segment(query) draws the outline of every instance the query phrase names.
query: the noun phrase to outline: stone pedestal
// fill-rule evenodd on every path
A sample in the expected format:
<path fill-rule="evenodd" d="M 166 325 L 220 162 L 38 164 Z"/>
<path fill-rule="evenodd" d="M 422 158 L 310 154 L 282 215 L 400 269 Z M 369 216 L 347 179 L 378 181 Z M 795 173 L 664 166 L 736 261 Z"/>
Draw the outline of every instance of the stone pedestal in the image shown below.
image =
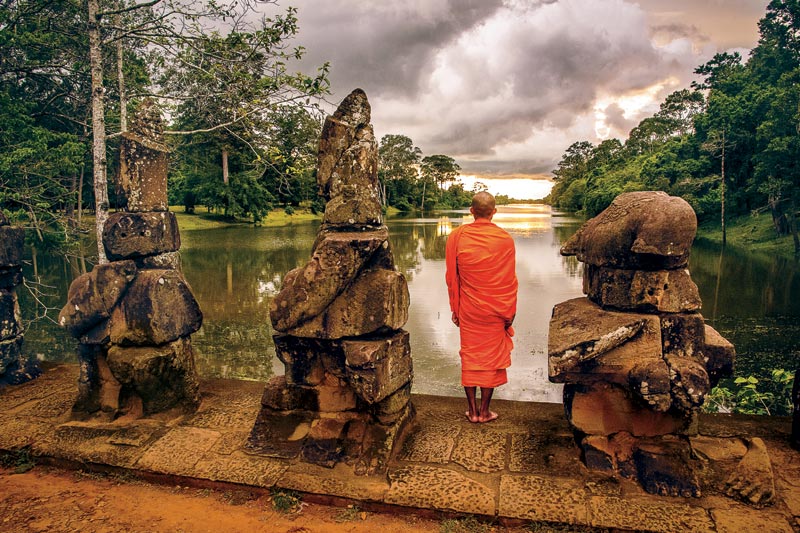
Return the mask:
<path fill-rule="evenodd" d="M 74 280 L 69 289 L 68 300 L 59 317 L 60 324 L 79 340 L 78 358 L 81 368 L 78 398 L 73 409 L 80 416 L 100 412 L 104 418 L 145 416 L 176 408 L 191 412 L 199 404 L 198 383 L 190 337 L 202 325 L 202 314 L 189 286 L 180 270 L 180 236 L 174 214 L 167 211 L 166 179 L 168 150 L 159 140 L 162 128 L 158 109 L 145 101 L 121 143 L 119 185 L 121 197 L 126 200 L 126 210 L 110 214 L 103 231 L 103 245 L 110 262 L 96 266 L 92 271 Z"/>
<path fill-rule="evenodd" d="M 4 215 L 0 211 L 0 385 L 23 383 L 38 376 L 40 372 L 35 357 L 26 355 L 23 350 L 23 340 L 24 332 L 16 289 L 22 282 L 22 258 L 24 242 L 24 229 L 10 226 Z"/>
<path fill-rule="evenodd" d="M 408 333 L 401 329 L 408 318 L 409 295 L 405 277 L 395 270 L 387 228 L 383 225 L 377 186 L 377 149 L 370 121 L 370 109 L 364 92 L 357 89 L 344 100 L 335 114 L 325 121 L 320 144 L 317 177 L 320 191 L 327 200 L 324 218 L 308 263 L 284 275 L 282 289 L 272 302 L 270 316 L 275 331 L 276 354 L 285 366 L 285 375 L 271 379 L 263 394 L 261 411 L 245 448 L 251 453 L 302 460 L 329 467 L 341 462 L 350 465 L 358 475 L 384 471 L 398 436 L 415 412 L 409 398 L 413 373 Z"/>
<path fill-rule="evenodd" d="M 584 292 L 589 296 L 556 304 L 551 318 L 548 349 L 550 381 L 565 383 L 564 398 L 566 415 L 577 436 L 587 467 L 607 471 L 639 481 L 648 492 L 676 496 L 699 496 L 700 488 L 688 437 L 696 433 L 696 415 L 706 395 L 721 376 L 731 372 L 735 348 L 707 324 L 698 312 L 702 301 L 687 269 L 689 253 L 696 229 L 695 214 L 686 202 L 659 191 L 620 194 L 608 209 L 586 223 L 562 248 L 562 255 L 576 255 L 584 264 Z"/>

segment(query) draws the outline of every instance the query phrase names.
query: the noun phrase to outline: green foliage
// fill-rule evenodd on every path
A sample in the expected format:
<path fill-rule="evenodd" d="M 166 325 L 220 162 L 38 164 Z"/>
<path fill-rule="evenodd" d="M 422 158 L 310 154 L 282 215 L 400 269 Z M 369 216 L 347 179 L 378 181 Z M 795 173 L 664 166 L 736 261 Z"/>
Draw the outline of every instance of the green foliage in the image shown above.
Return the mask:
<path fill-rule="evenodd" d="M 490 525 L 480 521 L 476 518 L 471 516 L 469 517 L 454 519 L 446 519 L 441 522 L 440 527 L 440 533 L 488 533 L 491 529 Z"/>
<path fill-rule="evenodd" d="M 707 412 L 716 412 L 767 415 L 787 415 L 792 413 L 792 391 L 794 376 L 792 372 L 782 369 L 775 369 L 770 372 L 770 379 L 763 381 L 754 376 L 738 377 L 720 384 L 712 389 L 707 396 L 703 409 Z"/>
<path fill-rule="evenodd" d="M 777 234 L 794 233 L 797 242 L 796 253 L 800 253 L 797 216 L 800 211 L 800 54 L 797 28 L 800 17 L 800 4 L 783 0 L 771 0 L 759 25 L 761 38 L 745 63 L 739 53 L 720 53 L 695 70 L 701 80 L 668 96 L 654 116 L 645 118 L 633 129 L 624 145 L 615 139 L 604 141 L 597 146 L 582 140 L 569 146 L 554 172 L 555 184 L 547 201 L 553 206 L 594 215 L 603 209 L 620 193 L 638 190 L 661 190 L 684 198 L 694 207 L 700 221 L 719 220 L 724 199 L 726 216 L 741 216 L 751 212 L 770 211 Z"/>
<path fill-rule="evenodd" d="M 272 488 L 270 496 L 270 500 L 273 508 L 277 511 L 284 514 L 294 514 L 302 511 L 303 503 L 300 494 L 294 491 L 282 489 Z"/>
<path fill-rule="evenodd" d="M 31 451 L 31 447 L 28 445 L 0 454 L 0 465 L 4 468 L 12 468 L 15 474 L 24 473 L 32 469 L 35 465 L 35 461 Z"/>
<path fill-rule="evenodd" d="M 366 515 L 360 508 L 358 505 L 351 504 L 346 507 L 340 510 L 335 519 L 337 523 L 338 522 L 349 522 L 357 520 L 361 520 L 365 519 Z"/>

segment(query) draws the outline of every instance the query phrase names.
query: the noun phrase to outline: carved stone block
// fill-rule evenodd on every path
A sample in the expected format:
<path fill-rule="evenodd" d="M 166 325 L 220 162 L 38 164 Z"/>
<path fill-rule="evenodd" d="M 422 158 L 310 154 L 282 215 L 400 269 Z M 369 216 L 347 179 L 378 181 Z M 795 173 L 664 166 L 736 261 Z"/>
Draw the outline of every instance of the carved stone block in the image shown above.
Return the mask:
<path fill-rule="evenodd" d="M 111 261 L 162 254 L 169 252 L 174 252 L 180 250 L 180 238 L 178 226 L 174 213 L 165 211 L 159 212 L 141 212 L 133 213 L 121 212 L 110 214 L 103 230 L 103 242 L 106 254 Z"/>
<path fill-rule="evenodd" d="M 683 433 L 689 426 L 689 417 L 671 410 L 666 413 L 657 412 L 649 409 L 639 401 L 635 400 L 629 392 L 617 385 L 599 383 L 587 386 L 575 385 L 566 385 L 564 391 L 565 408 L 570 424 L 577 430 L 590 435 L 612 435 L 621 431 L 625 431 L 636 437 Z"/>
<path fill-rule="evenodd" d="M 91 272 L 81 275 L 72 282 L 69 289 L 66 304 L 59 313 L 59 324 L 67 328 L 73 336 L 79 337 L 109 317 L 113 308 L 125 293 L 136 275 L 136 268 L 134 262 L 128 260 L 96 265 Z"/>
<path fill-rule="evenodd" d="M 181 339 L 160 346 L 132 347 L 110 346 L 107 356 L 108 366 L 113 375 L 123 388 L 135 394 L 141 399 L 144 409 L 144 414 L 159 412 L 177 406 L 193 408 L 199 403 L 198 382 L 191 345 L 189 339 Z"/>
<path fill-rule="evenodd" d="M 698 311 L 702 304 L 697 286 L 692 280 L 687 269 L 650 271 L 640 270 L 627 270 L 586 265 L 584 269 L 583 291 L 591 300 L 603 307 L 634 311 L 675 313 Z"/>
<path fill-rule="evenodd" d="M 5 225 L 0 226 L 0 267 L 5 267 L 20 266 L 22 262 L 22 258 L 24 243 L 24 238 L 25 232 L 24 228 Z"/>
<path fill-rule="evenodd" d="M 132 212 L 168 211 L 167 187 L 168 161 L 168 151 L 167 147 L 151 139 L 147 139 L 133 132 L 123 132 L 120 144 L 120 159 L 119 182 L 122 195 L 126 203 L 127 210 Z"/>
<path fill-rule="evenodd" d="M 549 376 L 551 381 L 563 383 L 585 383 L 603 381 L 627 384 L 631 370 L 636 366 L 647 363 L 663 364 L 660 321 L 657 315 L 626 313 L 604 310 L 586 298 L 577 298 L 555 305 L 550 323 L 548 343 Z"/>
<path fill-rule="evenodd" d="M 367 335 L 380 330 L 395 330 L 401 328 L 406 322 L 408 318 L 409 295 L 406 280 L 399 272 L 387 270 L 378 270 L 362 274 L 319 315 L 286 333 L 300 337 L 310 337 L 326 339 L 336 339 L 344 337 Z"/>
<path fill-rule="evenodd" d="M 342 345 L 347 363 L 346 367 L 348 380 L 358 396 L 369 404 L 373 404 L 379 402 L 410 381 L 413 375 L 411 353 L 408 332 L 400 331 L 390 338 L 373 340 L 343 340 Z"/>
<path fill-rule="evenodd" d="M 110 323 L 110 339 L 114 344 L 158 345 L 173 341 L 197 331 L 202 323 L 202 314 L 188 284 L 178 272 L 173 270 L 144 270 L 139 272 L 129 287 L 125 296 L 113 310 Z"/>

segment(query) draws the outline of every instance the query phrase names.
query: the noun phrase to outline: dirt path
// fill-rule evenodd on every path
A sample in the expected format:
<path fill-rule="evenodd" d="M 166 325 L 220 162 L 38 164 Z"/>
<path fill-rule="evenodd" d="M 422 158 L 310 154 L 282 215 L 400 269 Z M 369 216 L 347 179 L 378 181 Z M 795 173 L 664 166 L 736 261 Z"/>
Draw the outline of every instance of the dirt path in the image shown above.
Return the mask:
<path fill-rule="evenodd" d="M 8 532 L 223 532 L 328 533 L 425 532 L 439 532 L 443 523 L 410 515 L 397 515 L 361 512 L 356 509 L 302 503 L 300 513 L 288 515 L 275 511 L 267 494 L 257 498 L 245 492 L 222 492 L 182 487 L 169 487 L 37 466 L 29 472 L 14 475 L 11 470 L 0 470 L 0 531 Z"/>

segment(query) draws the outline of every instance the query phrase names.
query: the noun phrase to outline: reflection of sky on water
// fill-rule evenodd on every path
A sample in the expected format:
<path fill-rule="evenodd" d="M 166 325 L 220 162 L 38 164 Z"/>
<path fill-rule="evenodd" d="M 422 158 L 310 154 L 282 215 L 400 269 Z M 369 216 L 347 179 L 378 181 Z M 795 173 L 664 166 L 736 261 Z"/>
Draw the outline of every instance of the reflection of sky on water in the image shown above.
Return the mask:
<path fill-rule="evenodd" d="M 514 236 L 517 254 L 517 274 L 519 281 L 518 314 L 515 323 L 516 336 L 508 384 L 496 390 L 496 398 L 561 402 L 561 386 L 549 383 L 547 376 L 547 332 L 553 304 L 581 295 L 580 270 L 576 267 L 568 268 L 568 260 L 559 255 L 560 240 L 553 231 L 554 225 L 571 225 L 574 230 L 579 222 L 569 219 L 552 218 L 548 206 L 528 206 L 524 208 L 500 207 L 494 221 Z M 416 240 L 415 259 L 412 273 L 401 265 L 408 275 L 411 300 L 407 329 L 411 334 L 415 371 L 414 391 L 421 393 L 455 396 L 463 394 L 460 384 L 459 331 L 452 323 L 445 283 L 444 238 L 456 226 L 473 221 L 468 213 L 453 212 L 437 220 L 421 219 L 389 222 L 394 246 L 407 233 Z M 434 224 L 437 229 L 426 239 L 425 226 Z"/>

